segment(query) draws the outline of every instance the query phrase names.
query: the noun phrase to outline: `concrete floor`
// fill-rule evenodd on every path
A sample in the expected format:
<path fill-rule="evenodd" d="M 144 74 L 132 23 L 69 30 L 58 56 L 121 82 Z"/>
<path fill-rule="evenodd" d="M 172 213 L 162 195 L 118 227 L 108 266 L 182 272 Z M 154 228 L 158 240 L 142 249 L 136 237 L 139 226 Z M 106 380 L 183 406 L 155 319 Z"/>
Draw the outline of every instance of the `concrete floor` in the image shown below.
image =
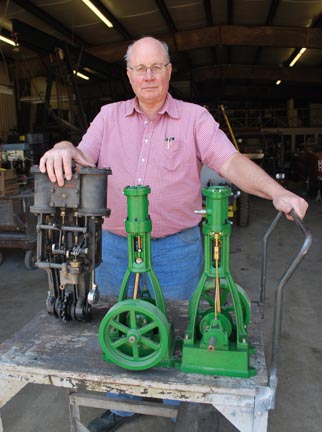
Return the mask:
<path fill-rule="evenodd" d="M 310 199 L 310 208 L 305 222 L 313 234 L 313 243 L 309 252 L 286 287 L 284 297 L 283 321 L 276 408 L 270 412 L 268 432 L 322 432 L 322 294 L 321 287 L 322 203 Z M 44 308 L 47 289 L 46 273 L 42 270 L 28 271 L 24 268 L 24 253 L 20 250 L 8 249 L 4 251 L 4 259 L 0 269 L 0 342 L 6 339 L 30 320 L 39 310 Z M 2 409 L 2 414 L 5 432 L 65 432 L 70 431 L 67 390 L 48 386 L 29 384 Z M 234 227 L 231 242 L 231 270 L 234 278 L 248 293 L 252 300 L 259 299 L 261 252 L 261 241 L 264 233 L 276 214 L 270 202 L 251 197 L 251 221 L 247 228 Z M 302 232 L 292 223 L 282 219 L 269 243 L 268 280 L 264 324 L 264 337 L 268 364 L 270 359 L 270 350 L 274 301 L 274 288 L 297 250 L 301 247 L 303 237 Z M 175 425 L 170 420 L 151 417 L 142 417 L 136 421 L 120 428 L 120 432 L 135 431 L 171 432 L 175 430 Z M 88 408 L 84 413 L 85 422 L 96 416 L 99 412 Z M 221 431 L 236 430 L 225 425 L 216 430 Z M 214 428 L 204 429 L 214 432 Z"/>

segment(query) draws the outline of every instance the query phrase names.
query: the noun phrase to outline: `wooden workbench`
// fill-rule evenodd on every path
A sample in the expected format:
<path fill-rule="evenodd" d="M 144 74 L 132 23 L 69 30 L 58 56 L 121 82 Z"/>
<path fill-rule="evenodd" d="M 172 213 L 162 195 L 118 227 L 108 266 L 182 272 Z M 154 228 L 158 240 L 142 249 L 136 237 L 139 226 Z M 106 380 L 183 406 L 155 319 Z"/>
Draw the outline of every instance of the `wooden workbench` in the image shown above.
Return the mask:
<path fill-rule="evenodd" d="M 154 368 L 150 370 L 137 372 L 125 370 L 113 364 L 108 364 L 101 359 L 101 350 L 98 339 L 98 326 L 107 309 L 107 304 L 102 302 L 93 309 L 93 320 L 87 323 L 75 322 L 64 323 L 42 311 L 24 327 L 9 339 L 0 345 L 0 380 L 3 380 L 0 392 L 0 407 L 4 405 L 13 395 L 28 383 L 45 384 L 68 388 L 71 393 L 72 405 L 78 404 L 76 395 L 85 392 L 116 392 L 160 399 L 171 399 L 188 402 L 212 404 L 223 414 L 242 432 L 266 432 L 268 412 L 262 399 L 267 392 L 267 373 L 264 355 L 259 308 L 257 304 L 252 304 L 252 321 L 249 327 L 250 342 L 258 352 L 251 359 L 251 365 L 257 369 L 257 376 L 250 378 L 232 378 L 183 373 L 173 368 Z M 186 328 L 187 304 L 182 302 L 171 302 L 168 308 L 170 318 L 174 316 L 181 322 L 177 327 Z M 85 429 L 77 429 L 77 408 L 72 417 L 72 430 L 76 431 Z M 141 409 L 138 402 L 133 405 L 132 411 L 146 413 L 146 406 Z M 169 411 L 163 415 L 171 417 Z M 90 402 L 87 406 L 95 406 Z M 0 417 L 0 431 L 2 430 Z"/>

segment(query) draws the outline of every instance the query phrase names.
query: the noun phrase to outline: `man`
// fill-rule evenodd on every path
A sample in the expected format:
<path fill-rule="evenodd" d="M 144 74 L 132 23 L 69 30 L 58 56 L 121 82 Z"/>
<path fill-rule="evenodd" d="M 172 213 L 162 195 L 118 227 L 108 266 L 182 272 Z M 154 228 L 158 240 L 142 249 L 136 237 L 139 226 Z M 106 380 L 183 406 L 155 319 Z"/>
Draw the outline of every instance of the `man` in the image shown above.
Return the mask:
<path fill-rule="evenodd" d="M 135 95 L 134 99 L 115 103 L 104 106 L 91 124 L 77 148 L 65 141 L 57 144 L 40 159 L 40 171 L 47 172 L 51 181 L 63 185 L 64 177 L 71 179 L 71 161 L 83 166 L 112 167 L 113 174 L 109 177 L 108 206 L 111 210 L 111 217 L 105 220 L 103 227 L 103 263 L 97 270 L 97 280 L 102 293 L 117 295 L 127 264 L 127 244 L 124 223 L 126 216 L 126 200 L 121 193 L 126 185 L 148 185 L 152 188 L 149 197 L 149 211 L 152 221 L 152 263 L 165 297 L 185 299 L 190 297 L 197 285 L 202 269 L 202 250 L 199 227 L 200 217 L 193 211 L 201 208 L 200 170 L 203 164 L 214 170 L 246 192 L 271 200 L 276 209 L 285 213 L 287 218 L 292 209 L 303 219 L 308 206 L 302 198 L 285 189 L 255 164 L 237 151 L 208 111 L 201 106 L 176 100 L 168 92 L 172 69 L 167 45 L 151 37 L 144 37 L 130 45 L 126 54 L 127 74 Z M 89 430 L 108 431 L 116 430 L 123 419 L 109 411 L 100 424 Z"/>

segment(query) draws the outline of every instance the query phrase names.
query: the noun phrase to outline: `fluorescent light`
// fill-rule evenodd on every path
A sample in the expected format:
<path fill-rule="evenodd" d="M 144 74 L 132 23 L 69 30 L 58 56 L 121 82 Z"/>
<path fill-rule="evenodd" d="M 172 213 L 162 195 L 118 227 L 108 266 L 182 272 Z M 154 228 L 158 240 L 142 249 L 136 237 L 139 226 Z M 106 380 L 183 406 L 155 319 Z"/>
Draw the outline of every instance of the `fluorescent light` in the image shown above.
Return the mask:
<path fill-rule="evenodd" d="M 108 28 L 113 28 L 113 25 L 104 15 L 90 0 L 82 0 L 97 16 Z"/>
<path fill-rule="evenodd" d="M 291 67 L 293 67 L 295 64 L 306 50 L 308 48 L 301 48 L 301 50 L 299 52 L 292 61 L 289 65 Z"/>
<path fill-rule="evenodd" d="M 16 42 L 13 41 L 13 40 L 1 35 L 0 36 L 0 40 L 4 42 L 13 46 L 17 46 Z"/>
<path fill-rule="evenodd" d="M 73 70 L 73 73 L 77 76 L 85 80 L 89 80 L 90 79 L 87 75 L 83 74 L 82 73 L 75 70 Z"/>
<path fill-rule="evenodd" d="M 282 84 L 281 83 L 281 80 L 277 80 L 275 84 L 278 85 Z"/>

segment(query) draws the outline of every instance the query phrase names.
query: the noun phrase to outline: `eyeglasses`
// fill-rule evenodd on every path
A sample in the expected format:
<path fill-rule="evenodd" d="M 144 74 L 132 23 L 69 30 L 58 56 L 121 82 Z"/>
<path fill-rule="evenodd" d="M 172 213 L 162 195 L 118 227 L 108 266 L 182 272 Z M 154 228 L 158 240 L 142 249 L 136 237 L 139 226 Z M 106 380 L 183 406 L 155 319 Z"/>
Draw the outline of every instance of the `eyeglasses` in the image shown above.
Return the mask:
<path fill-rule="evenodd" d="M 135 66 L 131 67 L 129 65 L 128 69 L 132 70 L 136 75 L 145 75 L 148 69 L 155 75 L 159 74 L 171 63 L 169 62 L 166 64 L 154 64 L 150 66 L 142 65 Z"/>

